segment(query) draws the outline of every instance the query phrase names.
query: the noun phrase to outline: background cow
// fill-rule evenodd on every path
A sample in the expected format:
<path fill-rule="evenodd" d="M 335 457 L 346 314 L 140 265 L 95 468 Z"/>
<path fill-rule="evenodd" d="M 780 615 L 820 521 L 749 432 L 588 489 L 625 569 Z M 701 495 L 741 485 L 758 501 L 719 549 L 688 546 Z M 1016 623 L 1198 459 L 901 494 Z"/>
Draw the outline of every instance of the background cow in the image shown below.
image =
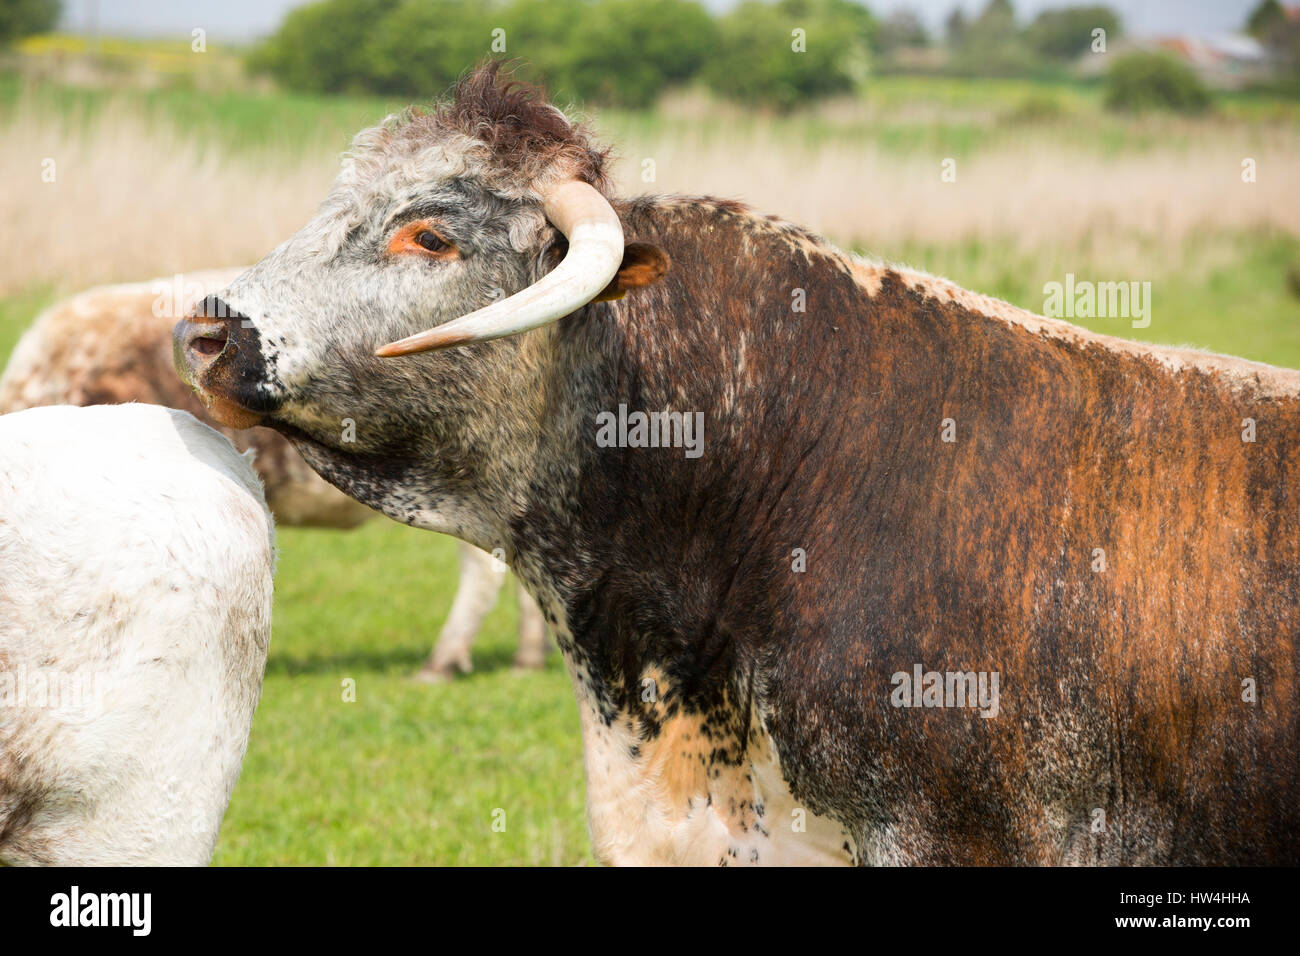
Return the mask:
<path fill-rule="evenodd" d="M 280 430 L 330 482 L 398 520 L 502 549 L 552 621 L 577 691 L 587 766 L 589 816 L 596 856 L 614 862 L 1300 863 L 1300 704 L 1296 684 L 1300 607 L 1300 374 L 1237 360 L 1113 340 L 964 291 L 940 279 L 848 256 L 808 232 L 720 200 L 653 197 L 609 203 L 604 149 L 528 90 L 502 85 L 489 69 L 470 75 L 437 111 L 405 114 L 359 135 L 331 192 L 311 222 L 176 328 L 178 366 L 221 422 Z M 628 410 L 703 416 L 702 456 L 621 425 Z M 1001 691 L 983 710 L 947 700 L 947 672 Z M 339 441 L 343 418 L 361 423 L 354 442 Z M 1245 418 L 1260 424 L 1257 441 L 1241 441 Z"/>
<path fill-rule="evenodd" d="M 170 330 L 176 318 L 209 293 L 230 283 L 242 269 L 203 271 L 145 282 L 100 287 L 86 291 L 46 309 L 22 338 L 0 380 L 0 414 L 44 405 L 85 405 L 140 402 L 182 409 L 206 418 L 202 403 L 174 374 Z M 348 529 L 374 516 L 375 511 L 339 492 L 318 476 L 284 438 L 269 429 L 238 430 L 217 426 L 241 450 L 254 449 L 254 466 L 263 479 L 267 500 L 280 525 Z M 486 615 L 495 604 L 505 578 L 505 567 L 461 542 L 459 586 L 449 614 L 430 657 L 416 676 L 425 682 L 437 682 L 472 669 L 471 648 Z M 534 601 L 518 587 L 520 615 L 516 668 L 535 669 L 544 666 L 546 648 L 544 624 Z"/>

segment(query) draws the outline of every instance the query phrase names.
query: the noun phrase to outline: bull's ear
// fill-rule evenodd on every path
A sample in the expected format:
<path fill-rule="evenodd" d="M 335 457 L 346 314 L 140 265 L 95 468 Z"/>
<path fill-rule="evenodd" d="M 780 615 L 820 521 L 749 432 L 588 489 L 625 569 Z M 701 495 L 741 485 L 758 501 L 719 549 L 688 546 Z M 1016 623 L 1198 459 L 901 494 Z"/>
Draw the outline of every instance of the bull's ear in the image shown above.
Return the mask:
<path fill-rule="evenodd" d="M 670 269 L 670 260 L 667 254 L 656 246 L 647 243 L 633 242 L 625 246 L 620 268 L 612 280 L 592 301 L 597 302 L 621 299 L 631 290 L 647 286 L 659 281 Z"/>

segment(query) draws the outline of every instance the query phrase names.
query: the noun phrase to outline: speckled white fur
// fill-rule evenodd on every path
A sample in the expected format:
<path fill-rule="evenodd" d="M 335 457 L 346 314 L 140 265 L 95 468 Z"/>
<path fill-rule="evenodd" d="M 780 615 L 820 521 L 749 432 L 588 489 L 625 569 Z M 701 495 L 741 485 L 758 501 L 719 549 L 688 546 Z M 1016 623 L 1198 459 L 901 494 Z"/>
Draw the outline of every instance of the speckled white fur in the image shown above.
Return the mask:
<path fill-rule="evenodd" d="M 0 863 L 61 865 L 202 864 L 209 859 L 243 756 L 261 686 L 270 632 L 275 529 L 254 470 L 224 437 L 183 411 L 135 404 L 80 408 L 46 407 L 0 416 Z M 37 672 L 65 686 L 63 694 L 38 694 Z"/>

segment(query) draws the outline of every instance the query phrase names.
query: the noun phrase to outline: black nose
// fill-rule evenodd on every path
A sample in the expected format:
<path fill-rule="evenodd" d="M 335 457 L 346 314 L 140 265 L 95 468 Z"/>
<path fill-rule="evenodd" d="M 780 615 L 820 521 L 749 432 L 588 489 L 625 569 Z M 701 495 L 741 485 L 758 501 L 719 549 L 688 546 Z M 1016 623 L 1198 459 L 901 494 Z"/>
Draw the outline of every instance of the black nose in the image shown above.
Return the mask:
<path fill-rule="evenodd" d="M 194 309 L 193 320 L 201 322 L 205 321 L 218 322 L 240 323 L 245 329 L 251 325 L 251 320 L 246 316 L 230 306 L 217 295 L 209 295 L 197 303 Z"/>
<path fill-rule="evenodd" d="M 177 348 L 185 357 L 192 370 L 198 371 L 221 355 L 227 348 L 232 338 L 231 333 L 234 329 L 246 329 L 252 326 L 248 317 L 231 308 L 217 296 L 211 295 L 196 304 L 192 314 L 176 327 L 175 334 Z"/>
<path fill-rule="evenodd" d="M 250 319 L 216 296 L 209 296 L 198 303 L 188 317 L 177 323 L 173 333 L 175 366 L 182 379 L 195 388 L 211 416 L 219 422 L 237 428 L 250 427 L 278 409 L 282 401 L 279 388 L 272 380 L 262 352 L 258 329 Z"/>
<path fill-rule="evenodd" d="M 188 317 L 178 322 L 173 331 L 174 359 L 177 370 L 186 382 L 206 392 L 221 396 L 246 408 L 261 412 L 269 411 L 274 403 L 260 346 L 258 331 L 250 319 L 217 296 L 211 295 L 198 302 Z"/>
<path fill-rule="evenodd" d="M 214 294 L 206 297 L 196 304 L 194 311 L 197 318 L 206 318 L 216 320 L 222 320 L 232 318 L 248 322 L 248 318 L 231 307 L 218 296 Z"/>

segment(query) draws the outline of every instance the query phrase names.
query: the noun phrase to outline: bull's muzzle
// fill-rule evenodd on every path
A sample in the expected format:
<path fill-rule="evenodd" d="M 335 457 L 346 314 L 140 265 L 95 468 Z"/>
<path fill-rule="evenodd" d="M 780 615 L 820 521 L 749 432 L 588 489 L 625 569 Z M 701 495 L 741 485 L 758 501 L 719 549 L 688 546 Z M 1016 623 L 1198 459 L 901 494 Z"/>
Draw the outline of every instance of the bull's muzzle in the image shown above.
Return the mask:
<path fill-rule="evenodd" d="M 228 427 L 247 428 L 259 424 L 270 409 L 257 388 L 263 380 L 264 366 L 256 331 L 247 317 L 231 309 L 216 296 L 210 296 L 199 302 L 191 314 L 177 323 L 173 331 L 174 364 L 180 377 L 195 390 L 213 419 Z"/>

